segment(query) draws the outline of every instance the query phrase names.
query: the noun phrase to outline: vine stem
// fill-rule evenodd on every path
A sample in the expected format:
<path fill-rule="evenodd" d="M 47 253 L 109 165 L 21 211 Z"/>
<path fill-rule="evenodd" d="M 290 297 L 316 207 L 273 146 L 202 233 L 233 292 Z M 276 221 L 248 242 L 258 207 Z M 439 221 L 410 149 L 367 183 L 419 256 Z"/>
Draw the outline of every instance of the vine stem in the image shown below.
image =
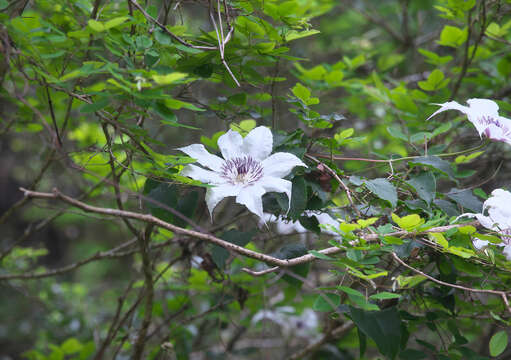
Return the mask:
<path fill-rule="evenodd" d="M 346 157 L 342 157 L 328 154 L 314 153 L 308 153 L 308 155 L 313 156 L 319 158 L 342 161 L 359 161 L 381 163 L 389 163 L 416 159 L 423 156 L 412 156 L 404 157 L 393 159 L 372 159 L 366 158 Z M 476 147 L 456 152 L 434 155 L 440 157 L 448 157 L 457 156 L 473 152 L 485 147 L 490 141 L 487 138 L 484 142 Z"/>

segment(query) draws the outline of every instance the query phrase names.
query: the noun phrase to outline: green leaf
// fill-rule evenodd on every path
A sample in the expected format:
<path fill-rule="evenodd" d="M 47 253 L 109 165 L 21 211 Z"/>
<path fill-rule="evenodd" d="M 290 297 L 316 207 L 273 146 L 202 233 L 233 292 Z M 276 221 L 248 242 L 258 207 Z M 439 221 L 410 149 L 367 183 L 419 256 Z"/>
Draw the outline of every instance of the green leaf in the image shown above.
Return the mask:
<path fill-rule="evenodd" d="M 448 25 L 445 25 L 440 35 L 440 39 L 437 44 L 456 48 L 463 44 L 467 40 L 468 34 L 468 29 L 466 28 L 462 30 L 456 27 Z"/>
<path fill-rule="evenodd" d="M 508 336 L 506 332 L 507 331 L 502 330 L 494 334 L 490 340 L 489 344 L 490 354 L 493 357 L 500 356 L 498 355 L 502 354 L 507 347 L 508 343 Z"/>
<path fill-rule="evenodd" d="M 401 297 L 401 295 L 395 293 L 385 292 L 379 292 L 381 293 L 374 294 L 369 297 L 370 299 L 375 300 L 379 300 L 396 299 Z"/>
<path fill-rule="evenodd" d="M 396 189 L 392 183 L 386 179 L 381 178 L 370 180 L 365 182 L 366 187 L 373 193 L 378 197 L 389 202 L 394 208 L 397 204 L 397 199 L 398 201 L 397 193 Z"/>
<path fill-rule="evenodd" d="M 353 289 L 349 287 L 340 285 L 341 286 L 337 286 L 337 289 L 344 292 L 348 295 L 365 299 L 365 296 L 357 290 Z"/>
<path fill-rule="evenodd" d="M 350 312 L 352 320 L 361 331 L 375 342 L 380 352 L 391 359 L 395 358 L 399 352 L 401 347 L 402 331 L 402 326 L 401 319 L 395 306 L 381 311 L 364 311 L 350 306 Z"/>
<path fill-rule="evenodd" d="M 473 195 L 472 191 L 468 189 L 460 190 L 456 188 L 452 188 L 446 195 L 464 208 L 471 210 L 479 214 L 482 210 L 483 203 L 475 196 Z"/>
<path fill-rule="evenodd" d="M 169 74 L 163 75 L 156 75 L 156 74 L 152 76 L 153 80 L 159 85 L 166 85 L 174 83 L 179 81 L 187 77 L 189 75 L 185 73 L 176 72 L 174 72 Z"/>
<path fill-rule="evenodd" d="M 311 36 L 320 33 L 320 31 L 318 30 L 312 29 L 310 30 L 300 31 L 300 32 L 293 30 L 288 31 L 285 35 L 285 41 L 288 42 L 298 39 Z"/>
<path fill-rule="evenodd" d="M 75 338 L 69 338 L 61 344 L 61 350 L 67 355 L 76 353 L 81 351 L 83 347 L 83 345 Z"/>
<path fill-rule="evenodd" d="M 430 172 L 425 172 L 412 178 L 406 182 L 415 189 L 419 197 L 424 200 L 429 204 L 435 199 L 436 193 L 436 180 L 434 174 Z"/>
<path fill-rule="evenodd" d="M 469 155 L 461 155 L 455 158 L 455 163 L 458 164 L 467 163 L 483 154 L 485 152 L 483 151 L 478 151 L 480 152 L 476 152 Z"/>
<path fill-rule="evenodd" d="M 191 218 L 194 214 L 198 203 L 199 193 L 196 191 L 185 191 L 185 188 L 176 184 L 169 184 L 155 181 L 151 179 L 147 179 L 144 186 L 144 193 L 147 197 L 147 206 L 153 216 L 181 227 L 186 227 L 188 223 L 185 218 Z"/>
<path fill-rule="evenodd" d="M 427 58 L 426 62 L 436 66 L 440 66 L 445 64 L 449 62 L 453 59 L 453 57 L 449 55 L 445 56 L 440 56 L 433 52 L 423 49 L 418 49 L 419 53 L 420 53 Z"/>
<path fill-rule="evenodd" d="M 402 229 L 406 230 L 407 231 L 411 231 L 421 225 L 426 221 L 417 214 L 413 214 L 402 217 L 402 218 L 397 215 L 393 213 L 392 213 L 391 217 L 394 222 Z"/>
<path fill-rule="evenodd" d="M 299 83 L 297 83 L 291 90 L 294 95 L 299 99 L 306 105 L 312 105 L 317 104 L 319 103 L 319 99 L 314 97 L 311 97 L 311 93 L 309 89 Z"/>
<path fill-rule="evenodd" d="M 306 183 L 304 177 L 300 176 L 296 177 L 292 180 L 292 189 L 290 209 L 289 210 L 288 215 L 291 219 L 296 220 L 300 217 L 305 210 L 307 205 L 307 188 Z"/>
<path fill-rule="evenodd" d="M 436 156 L 430 156 L 425 156 L 419 157 L 409 161 L 409 164 L 413 166 L 420 166 L 420 165 L 435 169 L 441 173 L 447 175 L 453 180 L 455 176 L 450 163 Z"/>
<path fill-rule="evenodd" d="M 444 79 L 444 75 L 442 71 L 435 69 L 435 70 L 431 72 L 431 73 L 426 81 L 420 81 L 418 82 L 418 86 L 422 89 L 426 91 L 435 91 L 440 89 L 444 87 L 449 83 L 450 79 Z"/>
<path fill-rule="evenodd" d="M 98 21 L 92 19 L 88 21 L 88 25 L 93 31 L 98 32 L 102 32 L 118 26 L 122 24 L 127 20 L 130 18 L 125 16 L 123 17 L 118 17 L 110 20 L 105 23 Z"/>
<path fill-rule="evenodd" d="M 449 247 L 449 243 L 448 242 L 442 233 L 428 233 L 428 234 L 432 240 L 438 244 L 443 248 L 445 249 Z"/>
<path fill-rule="evenodd" d="M 340 304 L 340 296 L 337 294 L 329 293 L 325 293 L 327 294 L 320 294 L 316 299 L 313 305 L 313 310 L 323 312 L 335 311 L 336 309 Z M 327 298 L 328 300 L 324 299 Z"/>
<path fill-rule="evenodd" d="M 387 132 L 392 136 L 395 138 L 408 142 L 409 140 L 408 136 L 404 134 L 398 126 L 391 126 L 387 127 Z"/>
<path fill-rule="evenodd" d="M 314 250 L 310 250 L 309 253 L 313 255 L 317 258 L 323 260 L 332 261 L 336 260 L 336 259 L 327 255 L 326 255 Z"/>

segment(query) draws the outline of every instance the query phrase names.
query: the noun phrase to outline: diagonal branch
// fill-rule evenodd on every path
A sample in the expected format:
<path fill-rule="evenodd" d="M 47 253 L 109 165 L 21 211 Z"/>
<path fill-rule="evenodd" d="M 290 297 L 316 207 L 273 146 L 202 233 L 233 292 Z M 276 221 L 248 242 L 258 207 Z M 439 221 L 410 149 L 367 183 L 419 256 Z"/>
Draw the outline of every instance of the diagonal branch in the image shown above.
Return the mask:
<path fill-rule="evenodd" d="M 311 262 L 317 259 L 315 255 L 309 254 L 291 259 L 281 259 L 255 251 L 250 250 L 218 238 L 213 235 L 200 232 L 179 227 L 151 215 L 116 209 L 98 207 L 87 204 L 63 194 L 56 187 L 52 193 L 36 192 L 21 188 L 19 189 L 24 192 L 25 197 L 47 199 L 56 199 L 72 205 L 87 212 L 102 214 L 111 216 L 128 218 L 145 222 L 171 231 L 180 234 L 203 240 L 221 247 L 238 254 L 264 262 L 277 267 L 271 269 L 275 271 L 282 267 L 287 267 L 294 266 L 299 264 Z M 444 232 L 450 229 L 471 225 L 478 226 L 479 224 L 478 220 L 467 223 L 450 225 L 431 228 L 422 232 L 416 233 L 405 231 L 399 231 L 387 234 L 389 236 L 395 236 L 418 235 L 433 232 Z M 346 250 L 342 247 L 331 247 L 319 251 L 320 254 L 328 255 L 338 253 Z M 367 234 L 359 236 L 367 242 L 378 241 L 380 234 Z M 244 268 L 243 270 L 255 276 L 261 275 L 261 274 Z M 268 273 L 270 269 L 264 271 L 264 273 Z"/>

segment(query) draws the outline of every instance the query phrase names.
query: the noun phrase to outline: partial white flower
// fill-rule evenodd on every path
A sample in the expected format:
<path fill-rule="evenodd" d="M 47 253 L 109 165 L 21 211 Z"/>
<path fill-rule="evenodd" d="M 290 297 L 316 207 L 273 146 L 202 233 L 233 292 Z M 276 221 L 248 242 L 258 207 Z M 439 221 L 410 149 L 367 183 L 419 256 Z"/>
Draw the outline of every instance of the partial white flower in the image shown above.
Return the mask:
<path fill-rule="evenodd" d="M 504 247 L 503 252 L 507 259 L 511 261 L 511 192 L 501 189 L 497 189 L 492 192 L 490 197 L 483 203 L 483 210 L 481 214 L 467 213 L 463 214 L 458 217 L 469 217 L 476 218 L 484 227 L 497 232 L 501 235 L 502 242 L 495 245 Z M 473 242 L 474 248 L 481 249 L 488 245 L 488 241 L 475 238 Z M 483 215 L 487 211 L 488 216 Z"/>
<path fill-rule="evenodd" d="M 498 104 L 491 100 L 474 98 L 467 100 L 468 106 L 464 106 L 454 101 L 447 102 L 442 104 L 434 104 L 442 107 L 434 112 L 427 120 L 441 112 L 452 109 L 457 110 L 467 115 L 468 119 L 476 128 L 480 136 L 484 135 L 491 139 L 498 141 L 505 142 L 511 145 L 511 120 L 501 116 L 498 113 L 499 108 Z"/>
<path fill-rule="evenodd" d="M 309 231 L 301 225 L 299 221 L 287 221 L 280 217 L 268 213 L 264 213 L 264 216 L 259 225 L 262 227 L 263 223 L 272 222 L 276 224 L 276 232 L 279 234 L 285 235 L 294 233 L 303 234 Z M 306 210 L 303 214 L 303 216 L 310 217 L 315 216 L 317 219 L 320 225 L 324 225 L 321 229 L 322 233 L 333 235 L 338 235 L 338 233 L 328 229 L 329 225 L 335 228 L 338 228 L 340 223 L 329 215 L 328 213 L 310 210 Z"/>
<path fill-rule="evenodd" d="M 317 314 L 313 310 L 309 309 L 304 310 L 301 315 L 296 315 L 293 307 L 287 306 L 279 307 L 274 310 L 261 310 L 254 315 L 252 319 L 252 325 L 264 319 L 270 320 L 280 326 L 284 337 L 288 338 L 292 336 L 296 337 L 309 338 L 313 335 L 317 334 L 317 331 L 319 323 Z"/>
<path fill-rule="evenodd" d="M 282 178 L 289 174 L 295 166 L 307 167 L 299 158 L 290 153 L 279 152 L 271 155 L 273 144 L 273 137 L 271 132 L 267 127 L 259 126 L 250 131 L 244 139 L 238 132 L 230 130 L 225 134 L 219 137 L 218 144 L 223 158 L 209 153 L 202 144 L 194 144 L 177 149 L 196 159 L 199 164 L 210 170 L 194 165 L 187 165 L 180 174 L 213 186 L 206 191 L 206 201 L 211 217 L 216 206 L 224 197 L 236 196 L 236 202 L 246 206 L 248 210 L 263 219 L 262 196 L 267 192 L 283 192 L 287 194 L 290 205 L 292 183 Z"/>

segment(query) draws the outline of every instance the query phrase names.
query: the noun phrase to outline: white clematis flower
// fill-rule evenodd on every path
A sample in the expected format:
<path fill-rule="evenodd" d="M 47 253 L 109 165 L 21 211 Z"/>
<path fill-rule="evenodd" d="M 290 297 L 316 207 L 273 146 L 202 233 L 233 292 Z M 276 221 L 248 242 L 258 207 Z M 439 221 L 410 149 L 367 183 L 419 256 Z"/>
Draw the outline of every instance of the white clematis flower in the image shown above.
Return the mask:
<path fill-rule="evenodd" d="M 503 252 L 507 259 L 511 261 L 511 192 L 501 189 L 497 189 L 492 192 L 490 197 L 483 203 L 483 212 L 480 214 L 468 213 L 460 215 L 458 218 L 463 217 L 469 217 L 476 218 L 484 227 L 497 232 L 501 235 L 502 242 L 495 245 L 504 247 Z M 488 245 L 488 241 L 482 240 L 476 238 L 473 242 L 475 248 L 480 249 Z M 488 216 L 485 216 L 484 214 L 487 209 Z"/>
<path fill-rule="evenodd" d="M 246 206 L 248 210 L 263 219 L 262 196 L 267 192 L 283 192 L 287 194 L 290 205 L 292 183 L 282 178 L 289 174 L 294 167 L 299 166 L 307 167 L 299 158 L 290 153 L 279 152 L 271 155 L 273 144 L 273 137 L 271 131 L 262 125 L 251 130 L 244 139 L 238 132 L 230 130 L 225 134 L 219 137 L 218 144 L 223 158 L 209 153 L 202 144 L 194 144 L 177 149 L 196 159 L 199 164 L 210 170 L 194 165 L 187 165 L 180 174 L 213 186 L 206 191 L 206 201 L 211 217 L 216 206 L 224 197 L 236 196 L 236 202 Z"/>
<path fill-rule="evenodd" d="M 498 113 L 499 105 L 492 100 L 475 98 L 467 100 L 468 106 L 464 106 L 454 101 L 447 102 L 442 104 L 435 104 L 441 106 L 441 108 L 434 112 L 427 120 L 441 112 L 452 109 L 457 110 L 467 115 L 468 119 L 476 128 L 480 136 L 484 135 L 493 140 L 504 142 L 511 145 L 511 120 L 501 116 Z"/>

